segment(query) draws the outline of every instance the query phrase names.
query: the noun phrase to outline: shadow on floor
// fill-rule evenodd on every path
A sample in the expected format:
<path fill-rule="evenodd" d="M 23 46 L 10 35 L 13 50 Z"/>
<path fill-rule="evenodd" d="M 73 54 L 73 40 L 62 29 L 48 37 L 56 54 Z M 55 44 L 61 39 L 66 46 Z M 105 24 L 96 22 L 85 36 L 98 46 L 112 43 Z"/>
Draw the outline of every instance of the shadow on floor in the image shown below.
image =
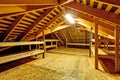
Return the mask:
<path fill-rule="evenodd" d="M 0 64 L 0 72 L 2 72 L 6 70 L 8 70 L 17 66 L 19 66 L 23 64 L 27 63 L 31 61 L 36 60 L 36 58 L 33 58 L 29 57 L 27 58 L 26 58 L 14 61 L 2 64 Z"/>
<path fill-rule="evenodd" d="M 113 74 L 116 72 L 114 72 L 115 68 L 115 64 L 113 60 L 104 58 L 100 58 L 99 61 L 102 66 L 106 72 Z"/>

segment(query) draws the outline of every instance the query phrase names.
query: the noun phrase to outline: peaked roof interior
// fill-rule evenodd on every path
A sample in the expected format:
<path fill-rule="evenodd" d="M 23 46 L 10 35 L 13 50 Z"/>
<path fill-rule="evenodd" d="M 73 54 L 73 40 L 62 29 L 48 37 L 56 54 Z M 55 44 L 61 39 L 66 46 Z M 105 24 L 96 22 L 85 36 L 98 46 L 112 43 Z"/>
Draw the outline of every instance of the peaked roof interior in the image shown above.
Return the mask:
<path fill-rule="evenodd" d="M 35 39 L 42 36 L 42 32 L 44 31 L 46 35 L 47 34 L 54 33 L 54 35 L 59 35 L 61 32 L 62 36 L 64 36 L 64 34 L 70 38 L 73 36 L 69 35 L 73 33 L 72 32 L 73 29 L 70 28 L 62 30 L 64 28 L 70 27 L 72 25 L 71 24 L 67 22 L 67 21 L 64 17 L 64 15 L 68 13 L 72 15 L 72 16 L 75 20 L 75 28 L 80 28 L 90 32 L 90 30 L 91 26 L 93 29 L 93 34 L 94 32 L 94 23 L 97 19 L 99 35 L 112 39 L 114 39 L 114 33 L 115 27 L 119 27 L 120 21 L 120 4 L 119 0 L 33 0 L 18 0 L 20 1 L 14 0 L 15 1 L 7 0 L 1 0 L 0 3 L 0 40 L 1 42 L 16 41 L 27 41 Z M 74 31 L 73 32 L 76 32 L 77 36 L 81 35 L 78 32 Z M 61 45 L 65 37 L 62 38 Z M 68 36 L 65 31 L 68 31 Z M 60 33 L 56 33 L 57 30 Z M 77 38 L 76 41 L 77 43 Z"/>

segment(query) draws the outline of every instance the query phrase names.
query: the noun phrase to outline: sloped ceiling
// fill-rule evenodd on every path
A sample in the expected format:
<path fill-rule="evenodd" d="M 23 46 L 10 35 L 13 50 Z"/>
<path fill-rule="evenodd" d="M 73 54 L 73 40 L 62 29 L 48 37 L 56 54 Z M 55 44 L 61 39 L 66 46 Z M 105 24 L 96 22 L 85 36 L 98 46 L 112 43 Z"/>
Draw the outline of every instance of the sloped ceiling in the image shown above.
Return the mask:
<path fill-rule="evenodd" d="M 33 2 L 32 0 L 30 1 L 27 0 L 27 1 L 20 0 L 16 2 L 14 0 L 14 2 L 10 0 L 4 0 L 0 1 L 0 40 L 1 42 L 10 41 L 27 41 L 40 37 L 42 32 L 45 31 L 45 34 L 48 34 L 53 32 L 64 28 L 69 26 L 71 24 L 67 23 L 65 22 L 67 22 L 64 16 L 66 13 L 70 13 L 75 19 L 76 20 L 76 24 L 79 24 L 83 26 L 88 30 L 92 27 L 93 27 L 93 33 L 94 31 L 94 19 L 96 18 L 98 22 L 99 28 L 99 34 L 104 36 L 106 37 L 111 36 L 113 36 L 109 38 L 114 38 L 114 29 L 116 26 L 119 27 L 120 21 L 120 7 L 117 3 L 117 1 L 113 0 L 115 2 L 113 3 L 112 4 L 112 0 L 108 1 L 110 0 L 57 0 L 37 0 Z"/>

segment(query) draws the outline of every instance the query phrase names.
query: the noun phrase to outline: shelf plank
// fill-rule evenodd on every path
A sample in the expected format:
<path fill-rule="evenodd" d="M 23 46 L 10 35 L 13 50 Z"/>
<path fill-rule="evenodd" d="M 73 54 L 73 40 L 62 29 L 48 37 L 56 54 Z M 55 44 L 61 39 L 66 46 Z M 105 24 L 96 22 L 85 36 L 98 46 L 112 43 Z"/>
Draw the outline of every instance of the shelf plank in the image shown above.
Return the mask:
<path fill-rule="evenodd" d="M 15 46 L 26 45 L 41 44 L 44 44 L 44 42 L 40 41 L 30 41 L 28 42 L 0 42 L 0 47 Z"/>
<path fill-rule="evenodd" d="M 0 64 L 6 63 L 9 62 L 20 59 L 32 56 L 37 55 L 41 53 L 44 53 L 44 50 L 31 50 L 33 51 L 22 52 L 24 53 L 19 53 L 7 56 L 0 57 Z"/>

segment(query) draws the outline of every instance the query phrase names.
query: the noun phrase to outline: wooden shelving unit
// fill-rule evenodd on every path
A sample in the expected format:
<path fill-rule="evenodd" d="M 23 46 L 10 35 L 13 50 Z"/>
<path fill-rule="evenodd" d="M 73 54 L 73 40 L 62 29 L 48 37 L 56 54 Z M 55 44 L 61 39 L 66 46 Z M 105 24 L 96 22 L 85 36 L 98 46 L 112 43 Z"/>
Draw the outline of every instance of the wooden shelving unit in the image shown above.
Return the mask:
<path fill-rule="evenodd" d="M 0 43 L 0 47 L 7 47 L 12 46 L 16 46 L 29 45 L 29 51 L 21 52 L 14 54 L 6 56 L 4 56 L 0 57 L 0 64 L 6 63 L 9 62 L 16 60 L 17 60 L 28 57 L 40 54 L 42 53 L 44 56 L 44 50 L 38 49 L 37 48 L 34 50 L 31 49 L 31 45 L 44 44 L 44 42 L 38 41 L 31 41 L 27 42 L 2 42 Z"/>
<path fill-rule="evenodd" d="M 57 48 L 58 44 L 57 46 L 57 42 L 60 40 L 54 39 L 45 39 L 44 42 L 44 51 L 47 52 L 45 51 L 49 48 Z M 46 43 L 51 43 L 49 45 Z"/>

